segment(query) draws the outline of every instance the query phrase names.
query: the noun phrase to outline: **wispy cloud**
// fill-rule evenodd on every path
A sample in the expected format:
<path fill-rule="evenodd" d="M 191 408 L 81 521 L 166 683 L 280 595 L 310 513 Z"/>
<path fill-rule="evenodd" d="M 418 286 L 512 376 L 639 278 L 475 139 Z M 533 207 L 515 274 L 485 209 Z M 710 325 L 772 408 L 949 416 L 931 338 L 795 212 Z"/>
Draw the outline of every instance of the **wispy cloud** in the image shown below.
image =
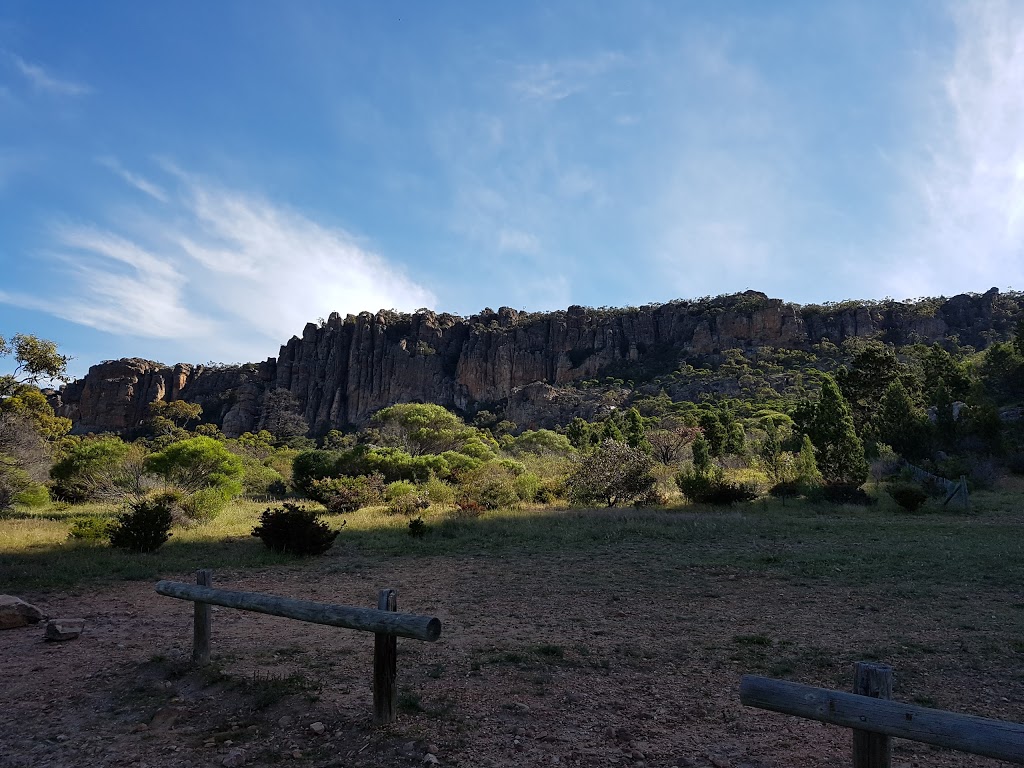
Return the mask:
<path fill-rule="evenodd" d="M 97 158 L 98 163 L 111 171 L 132 187 L 161 202 L 168 202 L 168 195 L 161 187 L 142 176 L 123 167 L 117 159 L 109 156 Z"/>
<path fill-rule="evenodd" d="M 10 58 L 16 68 L 35 89 L 53 94 L 76 97 L 84 96 L 92 92 L 92 88 L 87 85 L 69 80 L 58 78 L 50 74 L 41 66 L 27 61 L 15 54 L 10 54 Z"/>
<path fill-rule="evenodd" d="M 994 0 L 952 4 L 957 40 L 953 60 L 938 65 L 936 79 L 941 83 L 927 136 L 928 152 L 913 173 L 923 213 L 906 249 L 907 262 L 891 275 L 892 291 L 912 294 L 946 291 L 954 284 L 981 291 L 990 284 L 1024 286 L 1024 5 Z"/>
<path fill-rule="evenodd" d="M 156 212 L 139 208 L 130 216 L 119 215 L 119 227 L 55 225 L 49 259 L 57 274 L 62 299 L 0 291 L 0 302 L 47 312 L 70 321 L 115 334 L 176 340 L 192 360 L 219 359 L 241 360 L 265 357 L 310 321 L 337 311 L 344 313 L 393 307 L 408 310 L 431 305 L 435 297 L 342 228 L 321 225 L 302 214 L 253 195 L 223 187 L 200 177 L 181 174 L 177 189 Z"/>
<path fill-rule="evenodd" d="M 625 65 L 629 60 L 619 52 L 608 51 L 585 57 L 539 62 L 521 65 L 511 87 L 525 99 L 543 102 L 552 102 L 562 100 L 589 87 L 595 79 L 615 68 Z"/>

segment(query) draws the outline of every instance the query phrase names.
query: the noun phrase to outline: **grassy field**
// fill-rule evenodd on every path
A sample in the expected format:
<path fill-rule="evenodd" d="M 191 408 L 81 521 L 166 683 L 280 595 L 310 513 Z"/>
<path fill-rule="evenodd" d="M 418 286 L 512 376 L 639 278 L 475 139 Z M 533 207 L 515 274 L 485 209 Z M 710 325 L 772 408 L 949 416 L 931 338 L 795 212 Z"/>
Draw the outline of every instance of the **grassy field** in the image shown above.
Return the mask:
<path fill-rule="evenodd" d="M 905 589 L 937 588 L 949 584 L 983 584 L 1006 587 L 1024 582 L 1024 517 L 1019 508 L 1020 493 L 1010 490 L 976 493 L 969 513 L 933 505 L 920 514 L 905 514 L 884 497 L 873 507 L 841 507 L 792 501 L 785 505 L 767 500 L 727 509 L 688 506 L 666 509 L 529 509 L 489 512 L 478 518 L 462 518 L 449 510 L 431 510 L 423 515 L 429 530 L 422 539 L 408 536 L 408 517 L 386 515 L 383 508 L 364 509 L 350 515 L 325 517 L 333 528 L 346 524 L 327 559 L 479 555 L 507 557 L 561 552 L 604 553 L 625 545 L 642 545 L 657 553 L 657 562 L 669 568 L 684 565 L 728 567 L 749 571 L 851 584 L 897 582 Z M 79 505 L 68 508 L 44 508 L 0 518 L 0 579 L 6 590 L 63 588 L 93 582 L 146 579 L 200 567 L 243 569 L 290 564 L 297 569 L 312 567 L 310 562 L 269 553 L 250 532 L 267 502 L 236 501 L 212 522 L 189 528 L 175 528 L 169 542 L 155 554 L 129 554 L 99 543 L 68 538 L 72 520 L 89 515 L 113 517 L 117 510 L 112 505 Z"/>

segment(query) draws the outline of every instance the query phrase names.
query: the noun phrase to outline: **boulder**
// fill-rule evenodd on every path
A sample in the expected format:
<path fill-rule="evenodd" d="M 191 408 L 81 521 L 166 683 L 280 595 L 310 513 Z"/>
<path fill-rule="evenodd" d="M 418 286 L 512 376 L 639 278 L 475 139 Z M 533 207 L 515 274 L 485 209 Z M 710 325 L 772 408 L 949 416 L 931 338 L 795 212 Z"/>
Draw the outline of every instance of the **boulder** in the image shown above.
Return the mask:
<path fill-rule="evenodd" d="M 0 595 L 0 629 L 10 629 L 37 623 L 44 617 L 39 609 L 17 597 L 8 595 Z"/>
<path fill-rule="evenodd" d="M 76 639 L 81 635 L 85 625 L 85 620 L 80 618 L 66 618 L 62 619 L 52 619 L 47 622 L 45 633 L 45 640 L 50 641 L 64 641 Z"/>

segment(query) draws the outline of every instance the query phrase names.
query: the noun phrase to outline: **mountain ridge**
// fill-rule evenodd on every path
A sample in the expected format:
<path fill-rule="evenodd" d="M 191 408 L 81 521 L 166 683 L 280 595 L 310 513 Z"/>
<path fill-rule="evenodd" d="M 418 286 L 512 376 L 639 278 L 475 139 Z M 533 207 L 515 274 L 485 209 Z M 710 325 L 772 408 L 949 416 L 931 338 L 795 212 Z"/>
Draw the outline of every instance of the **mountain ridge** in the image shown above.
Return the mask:
<path fill-rule="evenodd" d="M 365 424 L 376 410 L 400 402 L 434 402 L 467 414 L 486 407 L 513 410 L 532 425 L 556 422 L 567 408 L 552 406 L 558 396 L 603 373 L 637 371 L 641 379 L 695 360 L 713 360 L 729 349 L 751 354 L 766 348 L 807 351 L 824 340 L 838 346 L 848 339 L 876 339 L 898 346 L 915 343 L 981 348 L 1008 336 L 1024 307 L 1024 294 L 992 288 L 988 292 L 908 301 L 850 301 L 825 305 L 797 305 L 755 291 L 627 308 L 589 308 L 578 306 L 547 313 L 527 313 L 504 307 L 465 317 L 425 310 L 409 313 L 386 310 L 342 317 L 337 312 L 318 324 L 310 323 L 283 345 L 277 358 L 235 366 L 167 365 L 139 358 L 103 361 L 50 397 L 57 413 L 72 419 L 75 433 L 133 430 L 146 418 L 150 401 L 180 399 L 203 405 L 204 421 L 218 425 L 229 437 L 260 428 L 266 392 L 277 389 L 288 390 L 313 434 Z M 546 404 L 553 409 L 550 418 L 543 413 Z"/>

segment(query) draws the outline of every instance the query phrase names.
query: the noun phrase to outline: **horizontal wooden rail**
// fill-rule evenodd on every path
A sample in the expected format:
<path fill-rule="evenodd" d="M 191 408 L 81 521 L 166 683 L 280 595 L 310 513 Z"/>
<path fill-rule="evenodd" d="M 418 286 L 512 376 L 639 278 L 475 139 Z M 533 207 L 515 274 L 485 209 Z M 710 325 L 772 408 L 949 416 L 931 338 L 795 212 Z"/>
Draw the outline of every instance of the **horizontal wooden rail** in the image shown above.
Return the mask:
<path fill-rule="evenodd" d="M 750 675 L 742 677 L 740 692 L 741 702 L 745 705 L 866 731 L 907 739 L 1024 765 L 1024 725 L 911 705 L 898 702 Z"/>
<path fill-rule="evenodd" d="M 326 604 L 257 593 L 230 591 L 170 581 L 159 581 L 155 588 L 157 593 L 174 598 L 285 617 L 303 621 L 383 634 L 400 636 L 430 642 L 438 640 L 441 634 L 441 623 L 439 618 L 371 609 Z"/>

